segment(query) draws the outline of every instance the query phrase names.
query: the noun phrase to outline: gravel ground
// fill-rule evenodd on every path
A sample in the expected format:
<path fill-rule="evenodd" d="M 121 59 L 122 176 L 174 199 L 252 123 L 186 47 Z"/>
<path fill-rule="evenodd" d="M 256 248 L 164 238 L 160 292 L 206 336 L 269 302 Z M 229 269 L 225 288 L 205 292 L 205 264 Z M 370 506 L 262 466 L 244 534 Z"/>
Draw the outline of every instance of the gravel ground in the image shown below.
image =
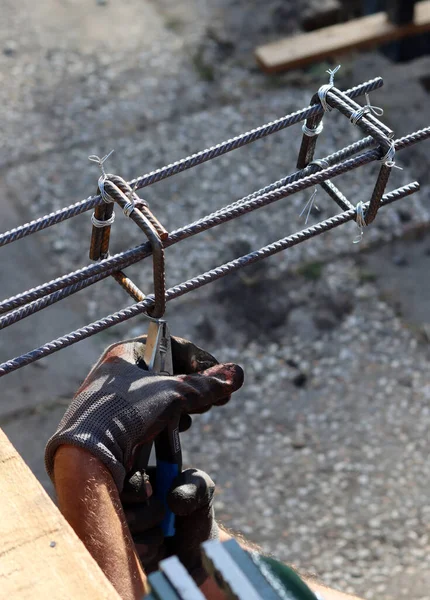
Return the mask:
<path fill-rule="evenodd" d="M 368 598 L 429 600 L 430 519 L 429 492 L 429 289 L 423 284 L 430 260 L 425 233 L 429 220 L 428 142 L 398 155 L 401 170 L 393 170 L 390 190 L 418 178 L 423 185 L 421 193 L 382 210 L 359 244 L 352 244 L 358 229 L 352 223 L 232 275 L 169 306 L 168 317 L 174 333 L 208 346 L 219 359 L 237 361 L 245 367 L 246 385 L 226 407 L 199 418 L 184 439 L 184 459 L 213 473 L 218 485 L 217 509 L 222 521 L 282 558 L 318 575 L 324 582 Z M 276 77 L 263 76 L 255 67 L 251 53 L 255 45 L 296 30 L 300 12 L 297 4 L 271 0 L 257 10 L 257 2 L 225 0 L 86 2 L 23 2 L 20 10 L 9 0 L 2 7 L 6 18 L 0 28 L 3 120 L 0 183 L 4 198 L 15 205 L 23 222 L 83 198 L 95 190 L 98 174 L 86 157 L 115 149 L 107 170 L 132 178 L 307 105 L 314 91 L 326 80 L 325 65 Z M 293 171 L 301 135 L 297 126 L 144 190 L 142 194 L 168 229 L 178 228 Z M 313 191 L 309 189 L 167 250 L 167 282 L 169 286 L 304 227 L 300 212 Z M 382 74 L 388 86 L 372 95 L 372 102 L 385 108 L 387 121 L 399 136 L 428 124 L 428 96 L 421 82 L 428 69 L 428 56 L 405 66 L 393 65 L 375 53 L 345 58 L 337 81 L 342 89 Z M 42 467 L 43 444 L 57 423 L 66 399 L 46 383 L 50 400 L 5 415 L 1 423 L 47 489 L 51 489 Z M 34 253 L 49 260 L 49 277 L 41 264 L 41 281 L 86 264 L 90 232 L 89 213 L 34 237 Z M 85 323 L 131 303 L 114 282 L 108 281 L 78 295 L 73 307 Z M 330 113 L 318 145 L 321 157 L 358 138 L 357 132 L 343 117 Z M 376 173 L 374 166 L 337 178 L 336 183 L 353 202 L 369 199 Z M 112 253 L 141 242 L 141 233 L 119 213 L 112 234 Z M 95 342 L 99 346 L 142 331 L 144 319 L 103 332 Z M 144 291 L 150 291 L 151 267 L 149 260 L 127 270 Z M 319 191 L 311 222 L 336 214 L 334 204 Z M 84 377 L 77 346 L 67 352 L 77 377 Z M 7 296 L 19 291 L 22 283 L 7 277 Z M 401 240 L 419 230 L 424 238 L 407 246 Z M 12 338 L 3 337 L 3 352 Z M 59 333 L 66 331 L 58 318 Z"/>

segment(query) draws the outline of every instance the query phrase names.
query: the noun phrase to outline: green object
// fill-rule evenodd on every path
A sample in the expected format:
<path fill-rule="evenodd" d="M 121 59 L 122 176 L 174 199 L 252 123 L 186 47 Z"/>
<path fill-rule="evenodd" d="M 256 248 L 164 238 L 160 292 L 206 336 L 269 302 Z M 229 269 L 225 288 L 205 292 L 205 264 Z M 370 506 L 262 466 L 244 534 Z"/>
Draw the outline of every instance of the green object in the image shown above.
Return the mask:
<path fill-rule="evenodd" d="M 317 597 L 307 585 L 292 568 L 277 560 L 260 554 L 255 552 L 250 554 L 252 559 L 266 579 L 270 582 L 272 586 L 280 592 L 284 592 L 279 594 L 283 598 L 287 598 L 293 600 L 317 600 Z"/>
<path fill-rule="evenodd" d="M 202 546 L 203 552 L 203 562 L 206 569 L 214 578 L 218 585 L 224 592 L 229 600 L 318 600 L 316 596 L 293 569 L 274 559 L 255 552 L 245 551 L 236 540 L 232 539 L 222 544 L 216 541 L 205 542 Z"/>
<path fill-rule="evenodd" d="M 205 569 L 210 574 L 229 600 L 320 600 L 294 570 L 281 562 L 258 553 L 245 551 L 236 540 L 232 539 L 222 543 L 215 540 L 205 542 L 202 546 L 202 558 Z M 160 562 L 160 570 L 148 577 L 151 588 L 151 593 L 145 600 L 204 600 L 203 595 L 177 557 L 171 557 Z"/>
<path fill-rule="evenodd" d="M 251 554 L 243 549 L 233 538 L 223 544 L 224 547 L 230 555 L 240 567 L 242 571 L 258 593 L 266 600 L 278 600 L 279 596 L 270 584 L 268 586 L 268 581 L 256 564 L 253 559 Z"/>

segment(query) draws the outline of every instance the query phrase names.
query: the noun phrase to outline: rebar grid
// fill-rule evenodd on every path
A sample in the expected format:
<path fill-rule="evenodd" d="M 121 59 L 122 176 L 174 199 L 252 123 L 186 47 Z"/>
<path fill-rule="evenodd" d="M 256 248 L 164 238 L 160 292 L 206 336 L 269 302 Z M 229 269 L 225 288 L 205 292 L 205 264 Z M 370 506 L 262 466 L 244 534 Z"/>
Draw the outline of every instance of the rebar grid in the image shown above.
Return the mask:
<path fill-rule="evenodd" d="M 295 112 L 209 148 L 153 171 L 129 182 L 130 187 L 136 186 L 136 190 L 149 186 L 157 182 L 189 169 L 258 140 L 271 134 L 293 125 L 313 115 L 322 113 L 323 109 L 320 104 L 315 103 L 313 105 Z M 90 210 L 104 202 L 100 194 L 80 201 L 4 233 L 0 235 L 0 246 L 5 245 Z M 353 99 L 382 87 L 383 83 L 382 77 L 378 77 L 348 90 L 344 93 Z"/>
<path fill-rule="evenodd" d="M 318 161 L 313 161 L 316 138 L 305 132 L 300 153 L 299 170 L 186 226 L 169 233 L 162 226 L 144 201 L 137 196 L 136 190 L 236 149 L 305 119 L 309 125 L 321 123 L 324 110 L 319 101 L 306 108 L 145 175 L 128 183 L 116 175 L 103 175 L 100 187 L 102 194 L 77 203 L 0 235 L 0 246 L 7 244 L 95 207 L 95 224 L 92 235 L 90 257 L 99 259 L 97 263 L 90 265 L 0 302 L 0 314 L 9 313 L 0 318 L 0 330 L 109 276 L 113 276 L 137 303 L 0 365 L 0 377 L 117 324 L 156 309 L 155 317 L 161 317 L 164 311 L 164 303 L 218 279 L 249 264 L 263 259 L 352 220 L 358 220 L 358 211 L 331 182 L 331 178 L 384 157 L 390 145 L 397 151 L 430 137 L 430 127 L 391 142 L 391 130 L 377 119 L 365 112 L 356 125 L 371 135 Z M 322 187 L 344 212 L 251 253 L 229 262 L 165 291 L 164 284 L 164 249 L 194 235 L 318 184 Z M 117 202 L 124 211 L 144 232 L 150 241 L 110 257 L 108 253 L 111 222 L 104 226 L 113 213 L 113 202 Z M 387 194 L 383 194 L 390 168 L 384 163 L 370 202 L 361 203 L 361 210 L 370 217 L 365 221 L 370 224 L 379 208 L 412 194 L 419 189 L 419 183 L 413 182 Z M 351 99 L 382 86 L 382 78 L 377 78 L 343 93 L 332 87 L 327 94 L 327 101 L 349 117 L 359 106 Z M 153 254 L 154 295 L 146 295 L 123 273 L 122 269 Z M 374 144 L 378 147 L 363 152 Z"/>
<path fill-rule="evenodd" d="M 221 278 L 250 264 L 257 262 L 323 233 L 355 219 L 356 213 L 354 209 L 338 214 L 333 217 L 234 260 L 166 290 L 166 303 Z M 137 303 L 63 336 L 25 354 L 0 364 L 0 377 L 96 334 L 115 325 L 126 321 L 136 316 L 144 314 L 154 305 L 154 295 L 149 295 L 141 302 Z M 381 202 L 382 207 L 414 193 L 419 190 L 419 185 L 416 181 L 384 196 Z"/>

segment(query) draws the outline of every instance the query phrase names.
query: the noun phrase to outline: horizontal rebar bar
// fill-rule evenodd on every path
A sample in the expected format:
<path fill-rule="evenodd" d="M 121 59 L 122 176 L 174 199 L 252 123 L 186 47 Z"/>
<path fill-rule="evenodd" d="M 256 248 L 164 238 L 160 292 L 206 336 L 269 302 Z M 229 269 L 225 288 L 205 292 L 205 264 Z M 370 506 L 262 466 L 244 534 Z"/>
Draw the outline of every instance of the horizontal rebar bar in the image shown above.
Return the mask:
<path fill-rule="evenodd" d="M 379 149 L 368 151 L 354 159 L 349 159 L 333 167 L 322 170 L 315 174 L 296 180 L 296 173 L 284 179 L 293 182 L 273 189 L 273 184 L 225 207 L 188 225 L 170 233 L 168 238 L 163 242 L 165 247 L 171 246 L 187 238 L 235 218 L 240 215 L 243 208 L 248 212 L 328 179 L 333 176 L 331 169 L 336 168 L 341 169 L 337 174 L 345 172 L 379 158 Z M 73 286 L 74 293 L 107 277 L 116 271 L 131 265 L 145 258 L 151 254 L 150 245 L 146 243 L 89 266 L 83 268 L 8 299 L 0 303 L 0 314 L 19 307 L 43 297 L 67 286 Z M 403 149 L 409 145 L 430 137 L 430 127 L 399 139 L 394 142 L 397 151 Z M 7 318 L 0 320 L 0 329 L 12 324 Z M 50 304 L 41 302 L 37 311 Z M 302 172 L 308 172 L 314 168 L 310 165 Z M 63 296 L 59 294 L 54 302 L 61 300 Z M 358 147 L 360 141 L 349 148 Z M 347 155 L 343 150 L 336 154 Z M 23 318 L 29 314 L 23 311 Z M 330 163 L 330 156 L 325 159 Z M 278 184 L 285 180 L 279 180 Z"/>
<path fill-rule="evenodd" d="M 146 187 L 171 176 L 189 169 L 258 140 L 269 135 L 291 126 L 311 116 L 322 112 L 321 104 L 314 104 L 233 138 L 153 171 L 129 182 L 129 185 L 133 187 L 137 184 L 136 190 Z M 101 195 L 96 195 L 63 208 L 6 232 L 0 234 L 0 246 L 6 245 L 36 232 L 47 228 L 92 209 L 103 202 Z M 354 98 L 382 87 L 383 79 L 379 77 L 349 89 L 344 93 L 350 97 Z"/>
<path fill-rule="evenodd" d="M 227 263 L 171 288 L 166 291 L 166 302 L 172 300 L 221 278 L 241 268 L 264 259 L 275 254 L 355 219 L 356 215 L 355 209 L 346 211 L 301 231 Z M 20 356 L 0 364 L 0 377 L 76 343 L 120 323 L 128 320 L 140 314 L 145 314 L 154 304 L 154 296 L 149 296 L 141 302 L 137 303 L 61 337 Z M 387 194 L 381 201 L 381 205 L 384 206 L 413 193 L 419 189 L 419 184 L 415 182 Z M 369 203 L 365 203 L 364 210 L 368 207 Z"/>
<path fill-rule="evenodd" d="M 123 252 L 96 263 L 80 269 L 14 296 L 0 302 L 0 314 L 19 307 L 53 292 L 99 273 L 105 273 L 101 278 L 107 277 L 120 268 L 124 268 L 139 261 L 147 256 L 147 244 L 143 244 L 135 248 Z M 313 172 L 313 168 L 309 166 L 283 178 L 231 204 L 230 207 L 238 206 L 251 199 L 295 181 Z M 350 157 L 374 144 L 374 140 L 369 136 L 350 145 L 324 158 L 324 162 L 330 165 Z"/>

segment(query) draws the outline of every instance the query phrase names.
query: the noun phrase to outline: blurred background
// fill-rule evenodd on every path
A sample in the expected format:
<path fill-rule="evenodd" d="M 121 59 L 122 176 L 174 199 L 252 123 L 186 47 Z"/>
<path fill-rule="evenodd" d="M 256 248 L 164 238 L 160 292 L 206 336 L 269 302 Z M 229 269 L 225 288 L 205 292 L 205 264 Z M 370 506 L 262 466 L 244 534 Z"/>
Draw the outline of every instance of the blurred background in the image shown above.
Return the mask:
<path fill-rule="evenodd" d="M 218 483 L 216 510 L 221 521 L 287 562 L 316 575 L 325 583 L 370 599 L 430 599 L 430 409 L 429 348 L 430 334 L 429 141 L 399 153 L 388 189 L 419 179 L 422 191 L 381 211 L 356 245 L 357 227 L 352 222 L 169 304 L 167 315 L 174 335 L 191 338 L 223 361 L 237 361 L 245 368 L 246 384 L 228 405 L 195 419 L 193 428 L 183 436 L 184 462 L 207 470 Z M 342 21 L 382 8 L 375 3 L 301 0 L 63 0 L 38 2 L 1 0 L 0 45 L 1 110 L 0 188 L 2 232 L 95 193 L 99 171 L 87 156 L 115 151 L 106 168 L 128 180 L 308 105 L 313 94 L 328 78 L 326 69 L 342 63 L 335 82 L 342 90 L 377 76 L 384 77 L 385 86 L 371 95 L 372 103 L 385 109 L 384 121 L 400 136 L 429 125 L 430 60 L 426 36 L 366 52 L 354 52 L 293 70 L 267 75 L 257 66 L 253 51 L 259 45 Z M 0 424 L 50 494 L 53 490 L 43 468 L 44 447 L 81 380 L 107 343 L 147 331 L 144 317 L 116 327 L 1 379 Z M 294 171 L 301 137 L 298 125 L 141 191 L 167 230 L 175 229 Z M 166 250 L 168 287 L 305 227 L 300 214 L 312 191 L 307 190 Z M 1 298 L 5 298 L 89 263 L 90 212 L 1 249 Z M 3 361 L 132 303 L 115 281 L 109 279 L 1 332 L 0 357 Z M 318 142 L 317 157 L 324 156 L 358 139 L 358 132 L 345 118 L 330 112 Z M 336 183 L 353 204 L 370 198 L 378 166 L 369 166 L 337 178 Z M 119 213 L 110 237 L 112 254 L 142 242 L 142 233 Z M 147 260 L 126 270 L 144 292 L 151 292 L 151 263 Z M 333 202 L 319 190 L 310 224 L 339 212 Z"/>

